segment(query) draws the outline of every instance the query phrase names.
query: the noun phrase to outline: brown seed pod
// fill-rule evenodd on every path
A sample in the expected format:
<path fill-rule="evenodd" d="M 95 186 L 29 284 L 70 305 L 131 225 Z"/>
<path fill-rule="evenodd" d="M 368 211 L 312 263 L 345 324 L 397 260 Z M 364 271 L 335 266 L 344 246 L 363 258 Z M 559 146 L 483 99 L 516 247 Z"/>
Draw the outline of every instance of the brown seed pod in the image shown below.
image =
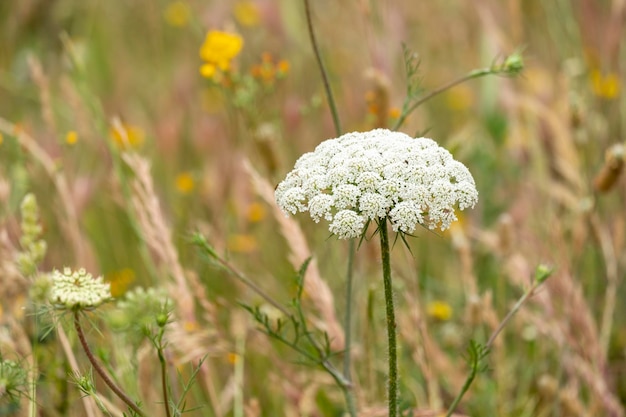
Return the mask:
<path fill-rule="evenodd" d="M 609 148 L 606 153 L 604 165 L 594 179 L 593 184 L 595 190 L 601 193 L 608 192 L 616 183 L 620 175 L 623 170 L 626 157 L 626 147 L 620 143 Z"/>

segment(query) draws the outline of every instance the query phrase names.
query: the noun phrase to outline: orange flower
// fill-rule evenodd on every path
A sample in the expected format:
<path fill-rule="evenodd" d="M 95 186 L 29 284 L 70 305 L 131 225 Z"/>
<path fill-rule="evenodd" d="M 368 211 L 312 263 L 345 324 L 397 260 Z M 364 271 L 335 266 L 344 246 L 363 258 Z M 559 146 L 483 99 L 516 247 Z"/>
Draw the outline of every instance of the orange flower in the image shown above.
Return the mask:
<path fill-rule="evenodd" d="M 279 76 L 283 76 L 287 74 L 289 72 L 290 66 L 289 62 L 288 61 L 283 59 L 284 60 L 280 60 L 276 66 L 278 73 Z"/>

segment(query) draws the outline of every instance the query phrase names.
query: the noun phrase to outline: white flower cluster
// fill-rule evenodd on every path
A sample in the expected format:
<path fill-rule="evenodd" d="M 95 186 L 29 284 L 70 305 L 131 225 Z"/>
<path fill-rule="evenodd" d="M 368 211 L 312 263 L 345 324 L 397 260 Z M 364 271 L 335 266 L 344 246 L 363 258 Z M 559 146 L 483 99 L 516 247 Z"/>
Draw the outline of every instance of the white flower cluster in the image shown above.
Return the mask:
<path fill-rule="evenodd" d="M 93 308 L 111 299 L 110 284 L 103 282 L 102 277 L 95 278 L 83 269 L 77 271 L 73 271 L 69 268 L 64 268 L 63 273 L 55 269 L 52 273 L 52 286 L 50 296 L 50 301 L 54 304 L 61 308 L 71 309 L 80 308 Z"/>
<path fill-rule="evenodd" d="M 322 142 L 314 151 L 300 156 L 294 168 L 278 186 L 275 193 L 277 204 L 287 214 L 308 211 L 315 222 L 323 218 L 330 222 L 329 230 L 341 239 L 352 238 L 360 236 L 367 221 L 388 218 L 395 232 L 412 233 L 418 223 L 426 225 L 431 229 L 438 227 L 445 231 L 456 218 L 454 210 L 458 206 L 461 210 L 474 206 L 478 199 L 478 194 L 473 177 L 463 164 L 453 159 L 452 155 L 433 140 L 426 138 L 412 138 L 405 134 L 384 129 L 378 129 L 367 132 L 355 132 Z"/>

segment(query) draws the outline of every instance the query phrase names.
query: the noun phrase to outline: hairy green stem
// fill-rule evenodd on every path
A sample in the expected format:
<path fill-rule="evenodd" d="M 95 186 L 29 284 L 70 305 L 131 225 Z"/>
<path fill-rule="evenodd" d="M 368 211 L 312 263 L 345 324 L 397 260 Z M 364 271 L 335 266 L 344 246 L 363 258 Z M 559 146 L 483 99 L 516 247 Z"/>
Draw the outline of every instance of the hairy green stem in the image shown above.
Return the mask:
<path fill-rule="evenodd" d="M 380 220 L 379 229 L 381 248 L 381 257 L 382 263 L 387 326 L 388 342 L 388 364 L 389 368 L 388 375 L 388 401 L 389 417 L 397 417 L 398 413 L 398 374 L 397 357 L 396 326 L 392 284 L 391 275 L 390 248 L 387 227 L 387 218 Z"/>
<path fill-rule="evenodd" d="M 313 49 L 321 74 L 329 105 L 331 112 L 337 136 L 340 136 L 342 131 L 338 113 L 332 90 L 330 86 L 326 69 L 322 60 L 314 33 L 309 2 L 309 0 L 304 0 L 305 10 L 308 32 Z"/>
<path fill-rule="evenodd" d="M 352 293 L 353 269 L 355 246 L 354 239 L 350 239 L 348 250 L 348 262 L 346 276 L 346 299 L 344 324 L 345 330 L 345 344 L 344 367 L 344 376 L 346 380 L 351 381 L 351 358 L 350 354 L 351 346 L 351 334 L 350 327 L 351 323 Z"/>
<path fill-rule="evenodd" d="M 352 295 L 353 271 L 355 248 L 355 242 L 352 238 L 349 243 L 348 252 L 348 263 L 346 275 L 346 299 L 344 327 L 345 341 L 344 352 L 344 367 L 343 374 L 344 378 L 350 385 L 344 392 L 345 394 L 347 406 L 351 416 L 356 417 L 356 406 L 354 397 L 352 394 L 351 381 L 351 327 Z"/>
<path fill-rule="evenodd" d="M 112 379 L 102 367 L 96 359 L 88 345 L 80 323 L 80 310 L 74 310 L 74 326 L 76 330 L 82 347 L 85 353 L 93 367 L 103 380 L 108 387 L 140 417 L 146 417 L 142 410 L 137 405 L 122 389 L 118 387 Z"/>

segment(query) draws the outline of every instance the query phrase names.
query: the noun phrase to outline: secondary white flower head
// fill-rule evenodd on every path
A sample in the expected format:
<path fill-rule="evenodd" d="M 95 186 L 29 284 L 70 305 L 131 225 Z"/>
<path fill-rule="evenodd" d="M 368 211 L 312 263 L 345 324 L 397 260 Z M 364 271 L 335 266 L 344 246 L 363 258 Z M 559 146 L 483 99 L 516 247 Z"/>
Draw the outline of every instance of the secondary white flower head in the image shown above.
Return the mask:
<path fill-rule="evenodd" d="M 275 194 L 278 205 L 287 214 L 308 211 L 315 222 L 323 218 L 330 222 L 329 230 L 340 238 L 352 238 L 360 236 L 367 221 L 388 218 L 395 232 L 412 233 L 418 223 L 433 229 L 439 227 L 445 231 L 456 218 L 455 207 L 462 209 L 474 206 L 478 199 L 478 194 L 473 177 L 463 164 L 453 159 L 452 155 L 433 140 L 426 138 L 412 138 L 405 134 L 384 129 L 378 129 L 367 132 L 355 132 L 322 142 L 314 151 L 301 155 L 294 168 L 278 186 Z"/>
<path fill-rule="evenodd" d="M 71 309 L 78 308 L 93 308 L 112 298 L 110 290 L 110 284 L 103 282 L 102 277 L 95 278 L 83 269 L 77 271 L 73 271 L 69 268 L 64 268 L 63 272 L 56 270 L 52 271 L 52 286 L 50 296 L 51 302 L 61 308 Z"/>

